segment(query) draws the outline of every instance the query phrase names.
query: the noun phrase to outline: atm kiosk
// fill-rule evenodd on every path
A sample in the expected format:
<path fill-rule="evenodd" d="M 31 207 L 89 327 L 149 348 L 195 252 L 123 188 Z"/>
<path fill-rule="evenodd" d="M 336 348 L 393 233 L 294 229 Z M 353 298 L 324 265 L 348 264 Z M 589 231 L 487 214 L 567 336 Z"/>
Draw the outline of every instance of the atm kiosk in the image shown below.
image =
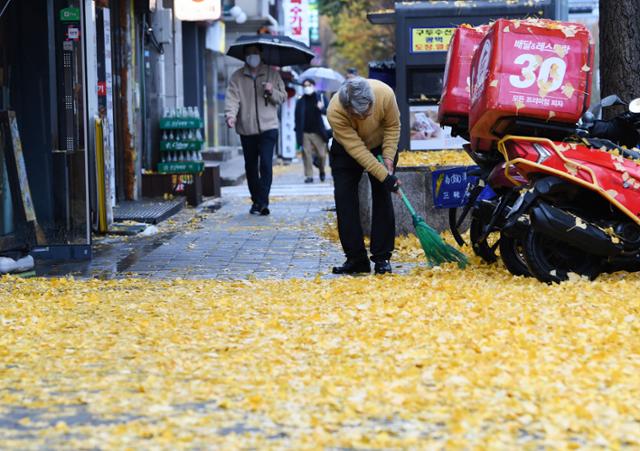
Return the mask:
<path fill-rule="evenodd" d="M 488 23 L 499 18 L 518 18 L 533 17 L 566 20 L 568 10 L 566 0 L 511 0 L 502 2 L 490 1 L 444 1 L 435 3 L 421 2 L 396 2 L 394 12 L 368 13 L 369 21 L 374 24 L 395 24 L 396 49 L 395 62 L 395 89 L 401 114 L 402 130 L 399 145 L 399 150 L 436 150 L 462 148 L 465 141 L 458 137 L 452 137 L 449 129 L 440 127 L 437 121 L 437 105 L 441 95 L 448 47 L 455 28 L 461 24 L 479 25 Z"/>

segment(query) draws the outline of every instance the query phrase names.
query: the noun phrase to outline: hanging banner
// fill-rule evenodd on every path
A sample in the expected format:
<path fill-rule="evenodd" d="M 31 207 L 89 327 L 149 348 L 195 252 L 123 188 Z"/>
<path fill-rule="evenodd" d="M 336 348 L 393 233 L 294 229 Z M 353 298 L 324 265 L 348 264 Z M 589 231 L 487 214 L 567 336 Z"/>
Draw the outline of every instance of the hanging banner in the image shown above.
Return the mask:
<path fill-rule="evenodd" d="M 309 35 L 311 44 L 319 44 L 320 40 L 320 36 L 319 31 L 320 27 L 319 16 L 318 0 L 309 0 Z"/>
<path fill-rule="evenodd" d="M 309 32 L 309 7 L 308 0 L 284 0 L 283 4 L 284 12 L 284 34 L 307 45 L 310 45 Z"/>
<path fill-rule="evenodd" d="M 220 53 L 225 54 L 226 42 L 225 23 L 221 21 L 218 21 L 208 27 L 207 28 L 205 40 L 205 47 L 209 50 Z"/>
<path fill-rule="evenodd" d="M 221 15 L 221 0 L 174 0 L 174 11 L 177 18 L 182 21 L 209 21 L 218 20 Z"/>

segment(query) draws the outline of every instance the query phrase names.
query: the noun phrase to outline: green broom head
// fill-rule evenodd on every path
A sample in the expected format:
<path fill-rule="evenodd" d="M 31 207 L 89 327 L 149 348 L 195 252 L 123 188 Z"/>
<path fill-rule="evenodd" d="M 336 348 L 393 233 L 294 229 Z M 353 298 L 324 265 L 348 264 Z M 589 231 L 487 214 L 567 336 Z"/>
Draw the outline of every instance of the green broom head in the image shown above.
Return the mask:
<path fill-rule="evenodd" d="M 461 252 L 444 241 L 437 231 L 433 229 L 425 222 L 423 218 L 418 215 L 413 215 L 413 223 L 416 235 L 420 242 L 426 257 L 431 266 L 437 266 L 443 263 L 450 262 L 457 262 L 460 268 L 464 268 L 468 262 L 466 256 Z"/>
<path fill-rule="evenodd" d="M 464 268 L 468 262 L 464 254 L 448 244 L 442 239 L 438 232 L 428 226 L 424 219 L 417 214 L 401 188 L 399 190 L 402 200 L 409 211 L 412 217 L 416 235 L 420 242 L 428 262 L 430 266 L 437 266 L 443 263 L 450 262 L 457 262 L 460 268 Z M 384 164 L 382 156 L 378 154 L 377 158 L 380 163 Z"/>

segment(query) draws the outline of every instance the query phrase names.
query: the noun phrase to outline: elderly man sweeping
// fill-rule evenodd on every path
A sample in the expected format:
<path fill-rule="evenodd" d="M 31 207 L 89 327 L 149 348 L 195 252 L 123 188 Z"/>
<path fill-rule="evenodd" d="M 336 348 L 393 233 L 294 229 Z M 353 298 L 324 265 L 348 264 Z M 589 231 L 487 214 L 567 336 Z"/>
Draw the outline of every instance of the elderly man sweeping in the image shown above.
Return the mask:
<path fill-rule="evenodd" d="M 358 185 L 364 170 L 367 171 L 371 186 L 372 197 L 371 256 L 376 274 L 383 274 L 392 272 L 390 260 L 394 248 L 395 232 L 395 220 L 391 194 L 399 190 L 399 182 L 393 174 L 397 160 L 397 149 L 400 132 L 400 115 L 393 89 L 380 81 L 356 77 L 346 81 L 329 103 L 327 116 L 334 133 L 334 140 L 330 150 L 330 163 L 333 177 L 339 236 L 346 258 L 345 264 L 333 268 L 333 274 L 346 274 L 369 273 L 371 269 L 364 241 L 359 212 Z M 377 160 L 381 154 L 384 165 Z"/>

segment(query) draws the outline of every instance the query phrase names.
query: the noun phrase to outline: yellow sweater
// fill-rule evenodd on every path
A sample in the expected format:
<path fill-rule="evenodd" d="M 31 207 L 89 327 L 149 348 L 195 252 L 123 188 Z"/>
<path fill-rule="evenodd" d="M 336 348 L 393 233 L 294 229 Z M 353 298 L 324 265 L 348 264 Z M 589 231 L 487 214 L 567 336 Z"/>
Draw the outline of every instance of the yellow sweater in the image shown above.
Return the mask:
<path fill-rule="evenodd" d="M 388 174 L 386 167 L 378 162 L 370 150 L 382 145 L 383 157 L 393 160 L 396 154 L 400 133 L 400 115 L 394 92 L 389 86 L 378 80 L 368 79 L 374 95 L 373 111 L 371 115 L 363 120 L 359 120 L 349 115 L 340 102 L 337 94 L 333 96 L 328 108 L 327 117 L 333 131 L 333 136 L 358 163 L 378 180 L 383 181 Z"/>

